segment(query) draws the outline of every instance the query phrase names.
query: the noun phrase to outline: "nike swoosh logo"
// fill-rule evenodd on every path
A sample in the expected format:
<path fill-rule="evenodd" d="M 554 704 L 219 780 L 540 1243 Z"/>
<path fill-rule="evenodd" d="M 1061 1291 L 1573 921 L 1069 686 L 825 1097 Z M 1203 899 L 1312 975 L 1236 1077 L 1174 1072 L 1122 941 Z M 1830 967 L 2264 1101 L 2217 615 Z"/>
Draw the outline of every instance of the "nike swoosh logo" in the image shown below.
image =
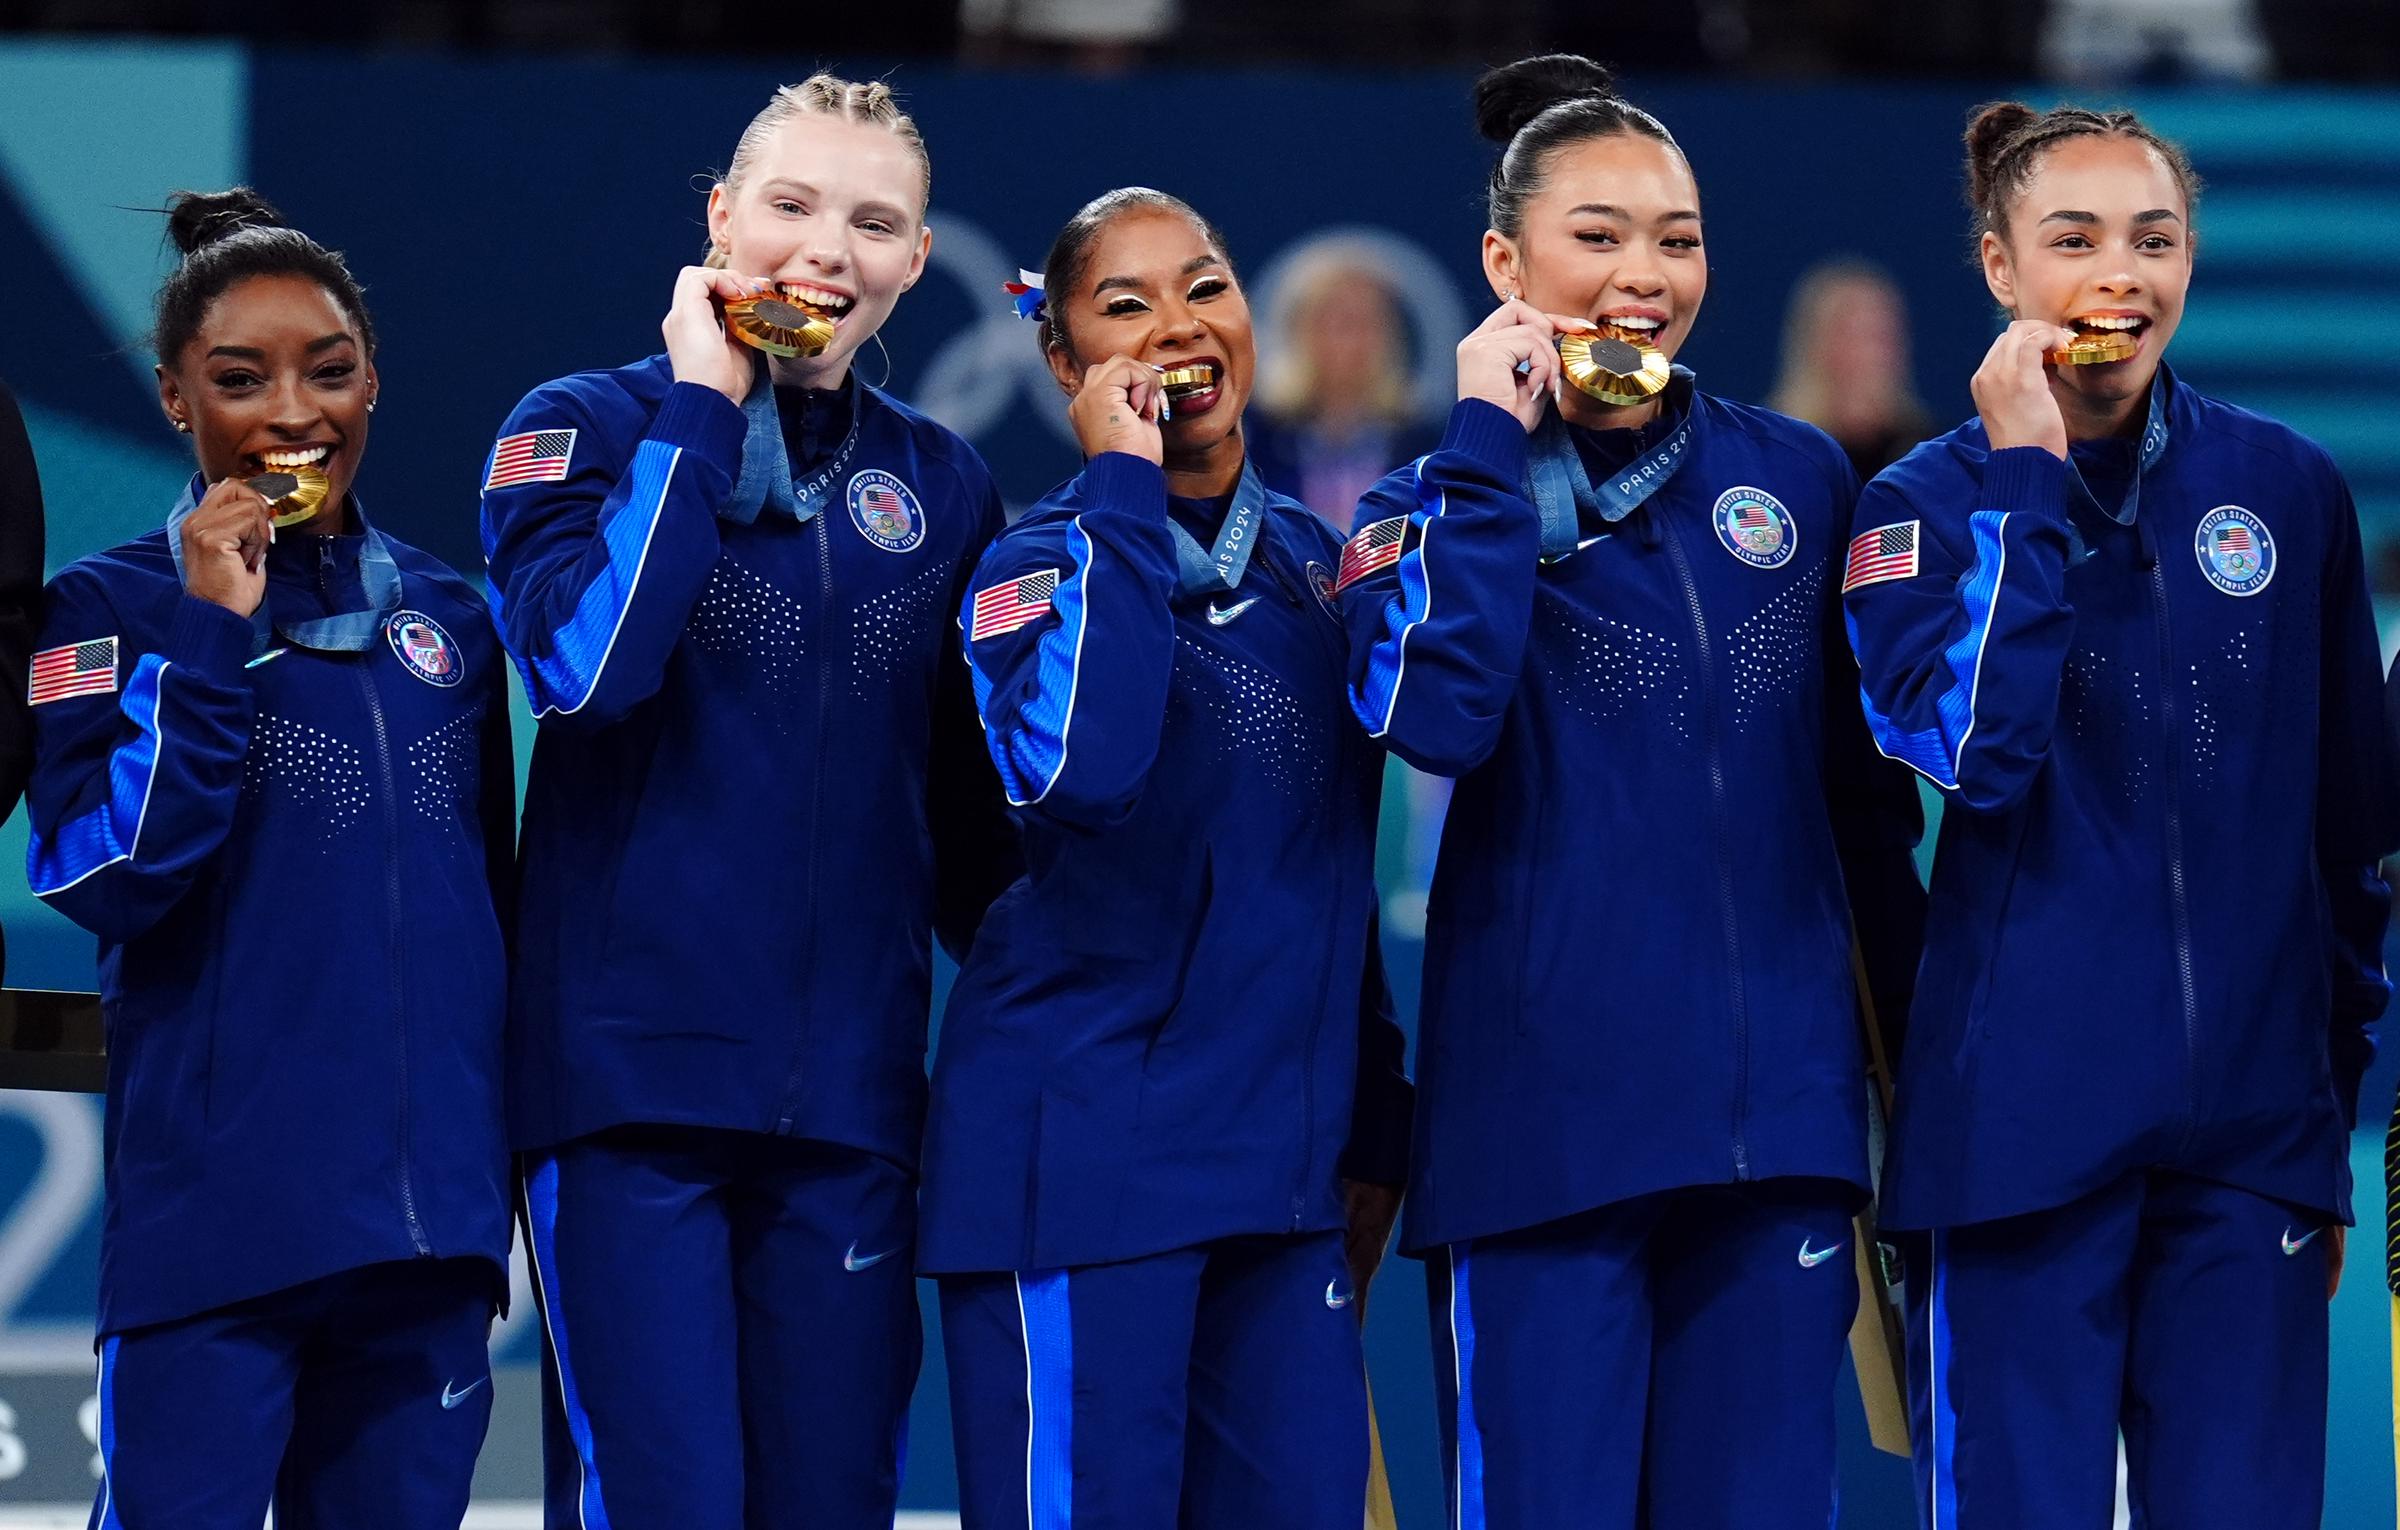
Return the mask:
<path fill-rule="evenodd" d="M 2287 1226 L 2282 1235 L 2281 1244 L 2283 1253 L 2287 1256 L 2295 1255 L 2323 1232 L 2323 1227 L 2314 1229 L 2296 1241 L 2291 1237 L 2291 1229 Z"/>
<path fill-rule="evenodd" d="M 1813 1268 L 1822 1264 L 1844 1248 L 1847 1243 L 1839 1242 L 1823 1250 L 1811 1251 L 1810 1240 L 1804 1239 L 1803 1246 L 1798 1255 L 1798 1262 L 1801 1268 Z"/>
<path fill-rule="evenodd" d="M 1329 1281 L 1325 1294 L 1325 1303 L 1329 1308 L 1338 1309 L 1348 1306 L 1353 1299 L 1354 1293 L 1340 1288 L 1339 1280 Z"/>
<path fill-rule="evenodd" d="M 1221 626 L 1231 622 L 1256 603 L 1258 596 L 1243 600 L 1230 608 L 1220 609 L 1212 604 L 1208 612 L 1208 619 L 1212 624 Z"/>
<path fill-rule="evenodd" d="M 453 1383 L 446 1383 L 441 1398 L 441 1406 L 446 1410 L 452 1410 L 458 1407 L 462 1402 L 490 1379 L 488 1375 L 478 1379 L 465 1388 L 453 1391 Z"/>
<path fill-rule="evenodd" d="M 845 1270 L 855 1273 L 868 1269 L 890 1258 L 898 1249 L 888 1249 L 878 1253 L 862 1257 L 857 1254 L 857 1249 L 855 1241 L 845 1253 L 843 1261 Z"/>

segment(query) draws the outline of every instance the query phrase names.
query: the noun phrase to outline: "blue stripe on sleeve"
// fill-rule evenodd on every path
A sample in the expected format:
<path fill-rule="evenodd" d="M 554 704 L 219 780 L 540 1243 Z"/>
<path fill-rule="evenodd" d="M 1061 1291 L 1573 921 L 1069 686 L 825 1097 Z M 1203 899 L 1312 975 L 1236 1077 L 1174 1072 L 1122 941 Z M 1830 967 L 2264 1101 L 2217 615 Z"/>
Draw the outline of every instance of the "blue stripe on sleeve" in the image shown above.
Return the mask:
<path fill-rule="evenodd" d="M 568 1345 L 565 1318 L 559 1307 L 556 1237 L 559 1162 L 555 1156 L 545 1156 L 524 1179 L 529 1251 L 539 1308 L 550 1348 L 563 1412 L 577 1455 L 578 1485 L 575 1523 L 579 1530 L 609 1530 L 590 1417 L 581 1400 Z"/>
<path fill-rule="evenodd" d="M 60 826 L 54 835 L 44 835 L 37 826 L 28 843 L 27 878 L 36 896 L 48 897 L 65 891 L 107 867 L 134 857 L 163 746 L 159 720 L 160 684 L 170 662 L 155 653 L 141 656 L 119 701 L 120 710 L 138 729 L 137 735 L 112 751 L 108 761 L 109 793 L 101 804 Z"/>
<path fill-rule="evenodd" d="M 1027 1530 L 1072 1530 L 1074 1368 L 1068 1270 L 1019 1272 L 1016 1282 L 1026 1357 L 1028 1424 L 1026 1452 Z"/>
<path fill-rule="evenodd" d="M 1413 468 L 1420 503 L 1410 520 L 1418 535 L 1417 546 L 1404 555 L 1399 565 L 1400 592 L 1386 601 L 1384 615 L 1386 636 L 1374 644 L 1369 653 L 1365 685 L 1351 694 L 1353 712 L 1372 737 L 1381 738 L 1389 732 L 1405 670 L 1407 637 L 1430 615 L 1430 581 L 1424 558 L 1433 523 L 1447 510 L 1446 493 L 1437 493 L 1429 512 L 1425 502 L 1427 490 L 1423 480 L 1423 458 Z"/>
<path fill-rule="evenodd" d="M 1959 590 L 1969 618 L 1965 629 L 1942 655 L 1953 683 L 1934 699 L 1936 726 L 1911 732 L 1900 728 L 1880 711 L 1862 686 L 1861 695 L 1866 720 L 1879 751 L 1914 768 L 1944 790 L 1957 790 L 1965 751 L 1975 727 L 1975 703 L 1979 691 L 1982 661 L 2007 561 L 2003 533 L 2011 512 L 1977 511 L 1968 520 L 1976 555 Z M 1856 620 L 1845 615 L 1856 647 Z"/>
<path fill-rule="evenodd" d="M 550 654 L 519 659 L 531 683 L 539 689 L 537 715 L 577 712 L 596 691 L 612 648 L 637 592 L 639 579 L 684 448 L 660 440 L 645 439 L 638 444 L 629 471 L 630 487 L 627 500 L 601 529 L 607 557 L 603 569 L 582 592 L 565 625 L 551 636 Z M 496 616 L 501 608 L 495 587 L 493 603 Z"/>
<path fill-rule="evenodd" d="M 1068 524 L 1067 553 L 1073 569 L 1064 573 L 1051 602 L 1057 620 L 1036 638 L 1034 691 L 1018 709 L 1012 724 L 991 738 L 991 753 L 1009 803 L 1023 808 L 1043 801 L 1063 773 L 1078 688 L 1088 619 L 1087 577 L 1093 558 L 1092 545 L 1079 516 Z M 976 706 L 988 729 L 991 680 L 974 658 L 971 636 L 966 648 Z M 971 582 L 959 616 L 963 631 L 971 635 L 977 590 Z"/>

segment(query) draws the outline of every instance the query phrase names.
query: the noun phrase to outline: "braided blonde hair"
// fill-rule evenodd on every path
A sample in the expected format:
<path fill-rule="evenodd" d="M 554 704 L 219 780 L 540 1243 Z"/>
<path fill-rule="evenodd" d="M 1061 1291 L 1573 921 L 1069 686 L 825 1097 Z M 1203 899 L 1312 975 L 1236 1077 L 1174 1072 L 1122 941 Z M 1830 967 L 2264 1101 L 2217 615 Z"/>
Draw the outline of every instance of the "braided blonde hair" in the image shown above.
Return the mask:
<path fill-rule="evenodd" d="M 892 89 L 882 81 L 855 82 L 821 71 L 796 84 L 781 86 L 745 129 L 737 143 L 729 168 L 718 183 L 730 197 L 737 191 L 761 146 L 788 122 L 800 115 L 818 115 L 881 126 L 893 133 L 914 155 L 921 170 L 921 189 L 924 200 L 930 202 L 931 162 L 922 137 L 912 118 L 900 108 Z M 726 253 L 712 242 L 703 263 L 721 269 L 726 263 Z"/>

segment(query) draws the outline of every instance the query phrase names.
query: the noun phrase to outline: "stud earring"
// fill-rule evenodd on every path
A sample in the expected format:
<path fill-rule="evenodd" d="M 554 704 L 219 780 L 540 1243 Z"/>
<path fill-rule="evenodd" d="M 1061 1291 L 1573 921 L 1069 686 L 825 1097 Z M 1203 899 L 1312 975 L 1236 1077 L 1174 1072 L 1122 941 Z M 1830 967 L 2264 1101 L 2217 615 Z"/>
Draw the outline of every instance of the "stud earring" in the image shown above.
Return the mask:
<path fill-rule="evenodd" d="M 190 426 L 187 420 L 179 417 L 172 417 L 173 428 L 180 433 L 190 434 Z"/>

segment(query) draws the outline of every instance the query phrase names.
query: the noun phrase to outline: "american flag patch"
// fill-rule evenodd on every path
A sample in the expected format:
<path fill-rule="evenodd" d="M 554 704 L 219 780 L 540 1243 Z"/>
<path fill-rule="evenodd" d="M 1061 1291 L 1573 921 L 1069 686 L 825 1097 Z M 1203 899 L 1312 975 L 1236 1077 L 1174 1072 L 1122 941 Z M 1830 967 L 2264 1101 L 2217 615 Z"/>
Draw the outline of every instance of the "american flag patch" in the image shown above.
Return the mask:
<path fill-rule="evenodd" d="M 971 642 L 1011 632 L 1051 612 L 1061 573 L 1054 567 L 1000 583 L 978 594 L 973 601 L 969 638 Z"/>
<path fill-rule="evenodd" d="M 562 481 L 566 475 L 578 432 L 573 428 L 525 432 L 498 440 L 494 448 L 484 490 L 534 483 Z"/>
<path fill-rule="evenodd" d="M 1401 557 L 1410 516 L 1400 515 L 1373 523 L 1357 532 L 1344 546 L 1334 583 L 1337 594 L 1359 580 L 1396 563 Z"/>
<path fill-rule="evenodd" d="M 37 705 L 79 695 L 114 693 L 118 687 L 116 667 L 119 639 L 113 635 L 105 638 L 58 646 L 35 654 L 30 665 L 28 704 Z"/>
<path fill-rule="evenodd" d="M 1855 536 L 1849 545 L 1842 589 L 1844 594 L 1865 585 L 1913 577 L 1919 572 L 1919 538 L 1921 522 L 1914 520 L 1873 529 Z"/>
<path fill-rule="evenodd" d="M 2214 534 L 2219 551 L 2246 554 L 2253 552 L 2254 542 L 2248 527 L 2236 522 L 2219 527 Z"/>

